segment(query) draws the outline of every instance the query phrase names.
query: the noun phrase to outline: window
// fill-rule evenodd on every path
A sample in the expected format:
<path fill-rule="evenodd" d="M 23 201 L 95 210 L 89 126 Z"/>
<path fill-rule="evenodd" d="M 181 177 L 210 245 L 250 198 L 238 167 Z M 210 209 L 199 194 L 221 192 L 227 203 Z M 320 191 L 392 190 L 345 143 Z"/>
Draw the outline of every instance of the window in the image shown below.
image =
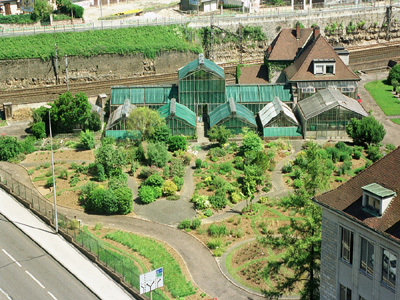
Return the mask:
<path fill-rule="evenodd" d="M 345 261 L 350 264 L 352 264 L 353 254 L 353 232 L 345 228 L 341 227 L 341 258 Z"/>
<path fill-rule="evenodd" d="M 315 74 L 324 74 L 324 65 L 317 65 L 317 64 L 313 67 L 315 67 Z"/>
<path fill-rule="evenodd" d="M 301 89 L 302 93 L 315 93 L 315 88 L 313 87 L 305 87 L 307 88 L 303 88 Z"/>
<path fill-rule="evenodd" d="M 368 274 L 373 275 L 374 259 L 374 247 L 372 243 L 367 240 L 363 238 L 361 238 L 361 252 L 360 269 L 367 273 Z"/>
<path fill-rule="evenodd" d="M 326 65 L 326 74 L 332 74 L 336 73 L 334 71 L 334 65 Z"/>
<path fill-rule="evenodd" d="M 366 205 L 368 209 L 372 211 L 373 213 L 380 214 L 380 200 L 370 195 L 367 195 L 367 205 Z"/>
<path fill-rule="evenodd" d="M 396 276 L 396 269 L 397 259 L 396 255 L 385 249 L 383 249 L 382 262 L 382 282 L 386 284 L 390 287 L 395 288 Z"/>
<path fill-rule="evenodd" d="M 349 87 L 342 87 L 341 90 L 343 93 L 355 92 L 355 87 L 351 86 Z"/>
<path fill-rule="evenodd" d="M 346 287 L 341 284 L 340 285 L 340 298 L 338 299 L 343 300 L 349 300 L 353 299 L 351 297 L 351 289 L 350 289 Z"/>

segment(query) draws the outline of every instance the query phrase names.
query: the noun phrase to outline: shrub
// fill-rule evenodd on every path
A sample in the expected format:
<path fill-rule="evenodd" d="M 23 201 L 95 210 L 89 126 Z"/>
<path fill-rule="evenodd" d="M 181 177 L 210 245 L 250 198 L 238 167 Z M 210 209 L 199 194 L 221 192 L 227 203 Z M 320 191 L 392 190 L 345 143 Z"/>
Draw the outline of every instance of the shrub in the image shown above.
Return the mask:
<path fill-rule="evenodd" d="M 20 144 L 15 137 L 3 136 L 4 137 L 0 137 L 0 160 L 3 161 L 8 161 L 16 157 L 22 150 L 22 148 Z"/>
<path fill-rule="evenodd" d="M 238 192 L 233 192 L 231 195 L 231 202 L 235 204 L 241 201 L 242 199 L 242 194 Z"/>
<path fill-rule="evenodd" d="M 33 135 L 38 139 L 42 139 L 46 137 L 46 133 L 45 124 L 44 122 L 38 122 L 34 124 L 31 129 Z"/>
<path fill-rule="evenodd" d="M 226 194 L 225 190 L 217 190 L 215 194 L 215 195 L 209 197 L 210 204 L 211 204 L 213 208 L 218 210 L 221 209 L 225 208 L 226 204 L 227 206 L 227 201 Z"/>
<path fill-rule="evenodd" d="M 354 155 L 353 153 L 354 160 L 355 159 L 359 160 L 361 157 L 362 156 L 362 152 L 358 151 L 354 151 Z"/>
<path fill-rule="evenodd" d="M 170 176 L 173 177 L 177 176 L 178 177 L 183 177 L 184 175 L 184 168 L 182 160 L 175 158 L 174 157 L 171 161 L 170 168 Z"/>
<path fill-rule="evenodd" d="M 188 145 L 186 138 L 183 136 L 171 136 L 168 141 L 168 150 L 172 152 L 174 152 L 178 150 L 182 150 L 186 151 L 187 149 L 187 143 Z"/>
<path fill-rule="evenodd" d="M 211 217 L 213 214 L 212 210 L 211 209 L 207 209 L 204 211 L 204 215 L 207 217 Z"/>
<path fill-rule="evenodd" d="M 131 212 L 133 207 L 133 196 L 132 191 L 129 187 L 125 186 L 124 187 L 120 187 L 117 189 L 112 190 L 118 202 L 118 208 L 117 212 L 121 214 L 127 214 Z"/>
<path fill-rule="evenodd" d="M 100 116 L 97 112 L 93 111 L 92 111 L 89 116 L 84 127 L 85 130 L 93 131 L 95 132 L 100 130 L 101 128 L 101 121 Z"/>
<path fill-rule="evenodd" d="M 395 64 L 397 65 L 393 66 L 388 75 L 387 80 L 388 82 L 392 82 L 392 80 L 398 80 L 396 81 L 400 82 L 400 66 L 399 64 Z"/>
<path fill-rule="evenodd" d="M 207 169 L 209 167 L 209 163 L 207 161 L 203 161 L 202 165 L 202 169 L 203 168 Z"/>
<path fill-rule="evenodd" d="M 26 154 L 33 153 L 35 150 L 34 143 L 35 145 L 36 139 L 34 136 L 28 136 L 20 143 L 21 149 L 21 151 Z"/>
<path fill-rule="evenodd" d="M 244 170 L 244 161 L 243 157 L 239 156 L 236 156 L 234 159 L 233 164 L 234 162 L 234 167 L 239 170 Z"/>
<path fill-rule="evenodd" d="M 373 144 L 377 144 L 382 141 L 386 133 L 386 132 L 382 124 L 378 121 L 372 116 L 367 116 L 369 117 L 364 117 L 360 120 L 356 119 L 357 118 L 352 118 L 350 122 L 346 127 L 346 131 L 348 135 L 352 138 L 354 143 L 361 146 L 366 145 Z"/>
<path fill-rule="evenodd" d="M 118 200 L 114 193 L 110 190 L 106 189 L 102 186 L 98 186 L 91 192 L 89 196 L 85 201 L 84 207 L 86 212 L 96 213 L 109 215 L 110 214 L 114 214 L 118 212 Z"/>
<path fill-rule="evenodd" d="M 222 146 L 227 142 L 231 135 L 232 137 L 232 132 L 228 129 L 225 128 L 225 126 L 215 126 L 208 131 L 208 136 L 211 142 L 212 141 L 217 141 L 221 147 Z"/>
<path fill-rule="evenodd" d="M 89 150 L 94 148 L 95 146 L 95 140 L 94 133 L 87 130 L 85 131 L 81 131 L 80 136 L 80 142 L 83 148 L 84 149 Z"/>
<path fill-rule="evenodd" d="M 383 155 L 380 151 L 379 146 L 371 145 L 369 145 L 367 151 L 368 158 L 374 162 L 378 160 L 383 157 Z"/>
<path fill-rule="evenodd" d="M 191 223 L 191 226 L 190 227 L 195 230 L 196 229 L 198 229 L 201 225 L 201 220 L 196 218 L 197 219 L 193 219 Z"/>
<path fill-rule="evenodd" d="M 154 165 L 161 168 L 164 167 L 169 160 L 170 158 L 170 153 L 169 153 L 165 144 L 161 143 L 158 143 L 154 144 L 152 143 L 147 145 L 147 160 L 149 165 Z"/>
<path fill-rule="evenodd" d="M 242 154 L 243 154 L 250 151 L 261 151 L 263 148 L 263 143 L 261 139 L 257 134 L 252 131 L 248 131 L 244 133 L 242 144 L 240 148 Z"/>
<path fill-rule="evenodd" d="M 219 172 L 220 174 L 224 174 L 231 173 L 231 172 L 233 169 L 232 163 L 230 162 L 224 162 L 219 165 Z"/>
<path fill-rule="evenodd" d="M 218 225 L 214 224 L 211 224 L 208 229 L 208 232 L 210 236 L 215 237 L 220 237 L 229 235 L 229 232 L 225 224 Z"/>
<path fill-rule="evenodd" d="M 392 144 L 387 144 L 386 147 L 385 147 L 388 152 L 390 152 L 396 149 L 396 146 Z"/>
<path fill-rule="evenodd" d="M 79 175 L 76 174 L 72 176 L 69 181 L 70 187 L 74 187 L 78 184 L 77 183 L 81 181 Z"/>
<path fill-rule="evenodd" d="M 184 183 L 184 178 L 182 177 L 174 176 L 173 179 L 173 184 L 174 182 L 177 187 L 178 192 L 179 191 L 181 190 Z"/>
<path fill-rule="evenodd" d="M 164 179 L 158 174 L 153 174 L 147 178 L 144 183 L 144 185 L 155 187 L 162 187 L 164 183 Z"/>
<path fill-rule="evenodd" d="M 202 160 L 199 158 L 195 160 L 195 168 L 197 169 L 201 169 L 202 164 Z"/>
<path fill-rule="evenodd" d="M 206 209 L 211 207 L 211 205 L 209 201 L 209 197 L 205 195 L 200 195 L 196 193 L 195 193 L 192 198 L 191 201 L 195 204 L 195 208 L 201 210 Z M 212 213 L 211 214 L 212 216 Z"/>
<path fill-rule="evenodd" d="M 45 186 L 46 187 L 48 188 L 53 187 L 53 177 L 48 177 L 50 178 L 47 178 Z"/>
<path fill-rule="evenodd" d="M 282 173 L 291 173 L 293 169 L 293 165 L 292 162 L 289 162 L 285 164 L 282 168 Z"/>
<path fill-rule="evenodd" d="M 187 229 L 191 228 L 191 221 L 190 219 L 186 219 L 184 220 L 183 220 L 179 223 L 178 228 L 181 229 Z"/>
<path fill-rule="evenodd" d="M 340 152 L 339 157 L 339 161 L 342 162 L 346 161 L 351 159 L 351 158 L 348 153 L 344 152 Z"/>
<path fill-rule="evenodd" d="M 222 245 L 222 240 L 219 238 L 214 238 L 216 239 L 212 239 L 208 241 L 207 242 L 207 247 L 209 247 L 209 249 L 216 249 L 221 247 Z"/>
<path fill-rule="evenodd" d="M 127 164 L 126 155 L 125 151 L 121 151 L 120 149 L 116 150 L 114 149 L 112 145 L 108 144 L 102 144 L 100 148 L 98 149 L 96 153 L 95 162 L 103 165 L 106 176 L 108 177 L 111 175 L 112 171 L 116 169 L 120 169 Z"/>
<path fill-rule="evenodd" d="M 139 197 L 142 202 L 146 204 L 148 204 L 156 200 L 154 189 L 153 187 L 144 185 L 144 186 L 141 187 L 138 192 L 139 193 Z"/>
<path fill-rule="evenodd" d="M 226 151 L 222 148 L 218 147 L 216 147 L 209 150 L 208 155 L 209 156 L 211 161 L 218 161 L 219 156 L 220 157 L 224 157 L 226 155 Z"/>
<path fill-rule="evenodd" d="M 144 167 L 143 167 L 140 172 L 139 177 L 145 179 L 146 179 L 152 175 L 157 173 L 157 169 L 156 168 Z"/>
<path fill-rule="evenodd" d="M 176 193 L 177 189 L 177 187 L 175 183 L 170 180 L 166 180 L 163 185 L 162 187 L 162 191 L 164 195 L 169 196 L 174 195 Z"/>
<path fill-rule="evenodd" d="M 66 169 L 62 169 L 61 168 L 60 173 L 58 177 L 65 180 L 68 180 L 68 171 Z"/>
<path fill-rule="evenodd" d="M 293 183 L 294 188 L 298 189 L 302 188 L 304 184 L 302 180 L 300 179 L 295 179 L 294 178 Z"/>

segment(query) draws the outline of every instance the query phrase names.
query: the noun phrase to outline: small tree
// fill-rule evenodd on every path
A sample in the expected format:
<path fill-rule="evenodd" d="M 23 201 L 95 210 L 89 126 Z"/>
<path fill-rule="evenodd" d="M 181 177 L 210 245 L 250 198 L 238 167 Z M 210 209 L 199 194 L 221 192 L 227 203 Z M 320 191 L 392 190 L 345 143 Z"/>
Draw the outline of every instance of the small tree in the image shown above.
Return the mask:
<path fill-rule="evenodd" d="M 397 80 L 397 82 L 400 82 L 400 64 L 395 64 L 397 65 L 393 66 L 388 75 L 387 81 L 388 83 L 392 83 L 392 80 Z"/>
<path fill-rule="evenodd" d="M 148 164 L 150 165 L 154 165 L 161 168 L 164 167 L 169 160 L 170 158 L 170 154 L 165 144 L 163 143 L 155 143 L 157 144 L 150 143 L 147 147 L 147 156 Z"/>
<path fill-rule="evenodd" d="M 185 137 L 183 136 L 172 136 L 169 138 L 168 145 L 168 150 L 172 152 L 179 150 L 184 150 L 184 152 L 187 148 L 188 143 Z"/>
<path fill-rule="evenodd" d="M 377 144 L 382 141 L 386 133 L 383 125 L 372 116 L 368 116 L 361 119 L 352 118 L 350 122 L 346 127 L 346 131 L 349 136 L 353 139 L 354 144 L 363 146 L 371 144 Z"/>
<path fill-rule="evenodd" d="M 42 139 L 46 137 L 46 132 L 45 123 L 43 122 L 38 122 L 33 125 L 31 131 L 32 129 L 32 134 L 38 139 Z"/>
<path fill-rule="evenodd" d="M 227 143 L 228 139 L 232 136 L 232 132 L 224 126 L 213 126 L 208 132 L 208 136 L 211 142 L 212 141 L 217 141 L 218 143 L 221 147 L 225 144 Z"/>
<path fill-rule="evenodd" d="M 52 11 L 52 7 L 47 0 L 35 0 L 34 3 L 34 9 L 31 15 L 31 19 L 36 21 L 39 20 L 47 21 L 50 19 L 50 15 Z"/>
<path fill-rule="evenodd" d="M 165 124 L 165 120 L 160 116 L 158 112 L 151 109 L 147 107 L 140 107 L 133 110 L 130 114 L 127 120 L 127 126 L 128 130 L 132 130 L 137 131 L 141 134 L 141 139 L 145 140 L 149 139 L 156 131 L 156 127 L 157 129 Z"/>
<path fill-rule="evenodd" d="M 160 142 L 167 143 L 171 135 L 171 131 L 169 127 L 165 124 L 155 128 L 153 133 L 150 135 L 149 139 L 154 142 Z"/>
<path fill-rule="evenodd" d="M 250 151 L 261 151 L 263 148 L 263 143 L 261 139 L 257 134 L 252 131 L 251 131 L 247 129 L 243 130 L 244 134 L 242 144 L 240 148 L 242 154 L 243 154 Z"/>
<path fill-rule="evenodd" d="M 6 137 L 0 137 L 0 160 L 3 161 L 8 161 L 13 158 L 17 156 L 22 150 L 21 146 L 17 139 L 14 137 L 4 136 Z"/>
<path fill-rule="evenodd" d="M 115 150 L 111 144 L 103 144 L 97 151 L 95 158 L 95 162 L 100 164 L 103 165 L 106 176 L 109 177 L 112 172 L 116 169 L 120 169 L 125 165 L 127 164 L 125 151 L 118 150 Z"/>
<path fill-rule="evenodd" d="M 96 112 L 92 111 L 89 116 L 87 120 L 85 121 L 84 128 L 85 130 L 94 131 L 99 131 L 101 128 L 101 122 L 100 115 Z"/>
<path fill-rule="evenodd" d="M 87 130 L 85 131 L 81 131 L 80 136 L 80 142 L 84 149 L 89 150 L 95 147 L 95 140 L 94 133 Z"/>

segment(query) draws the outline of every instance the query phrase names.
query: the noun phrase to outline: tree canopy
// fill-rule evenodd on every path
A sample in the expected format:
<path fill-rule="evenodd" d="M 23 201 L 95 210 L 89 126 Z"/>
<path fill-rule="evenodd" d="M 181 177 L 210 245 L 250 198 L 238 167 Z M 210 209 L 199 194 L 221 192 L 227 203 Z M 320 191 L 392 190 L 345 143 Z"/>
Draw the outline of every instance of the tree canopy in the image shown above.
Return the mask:
<path fill-rule="evenodd" d="M 130 114 L 127 120 L 127 126 L 128 130 L 138 131 L 140 133 L 142 140 L 146 140 L 153 136 L 154 132 L 159 129 L 165 124 L 165 120 L 160 116 L 158 112 L 151 109 L 147 107 L 140 107 L 133 110 Z"/>
<path fill-rule="evenodd" d="M 388 75 L 388 76 L 387 80 L 390 85 L 392 81 L 393 80 L 397 80 L 395 81 L 400 82 L 400 64 L 396 64 L 390 71 Z"/>
<path fill-rule="evenodd" d="M 372 116 L 368 116 L 361 119 L 352 118 L 350 123 L 347 125 L 346 130 L 347 134 L 353 139 L 354 144 L 363 146 L 373 144 L 377 144 L 382 141 L 385 136 L 386 131 L 383 125 Z"/>

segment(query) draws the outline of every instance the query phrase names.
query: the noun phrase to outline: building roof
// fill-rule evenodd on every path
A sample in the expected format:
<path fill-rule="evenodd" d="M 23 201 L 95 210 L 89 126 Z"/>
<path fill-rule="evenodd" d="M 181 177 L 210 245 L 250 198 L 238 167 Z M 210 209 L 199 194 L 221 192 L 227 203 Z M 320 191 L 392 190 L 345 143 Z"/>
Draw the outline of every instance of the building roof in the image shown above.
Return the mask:
<path fill-rule="evenodd" d="M 349 218 L 354 220 L 368 227 L 400 242 L 400 151 L 399 147 L 361 172 L 359 174 L 337 188 L 321 195 L 316 196 L 314 200 L 322 206 L 342 214 Z M 397 194 L 392 200 L 389 206 L 385 211 L 382 216 L 376 216 L 371 214 L 362 208 L 362 202 L 363 188 L 372 184 L 376 184 Z"/>
<path fill-rule="evenodd" d="M 282 29 L 278 35 L 271 44 L 271 51 L 268 56 L 268 60 L 273 61 L 293 61 L 312 35 L 313 29 L 311 28 L 300 28 L 299 30 L 300 36 L 297 40 L 296 33 L 296 29 Z"/>
<path fill-rule="evenodd" d="M 323 36 L 320 33 L 315 39 L 309 42 L 310 43 L 294 62 L 294 63 L 284 69 L 284 71 L 289 81 L 324 81 L 331 80 L 329 81 L 346 80 L 358 81 L 361 79 L 354 72 L 350 70 L 340 58 L 336 52 L 329 44 Z M 313 72 L 313 60 L 317 59 L 321 59 L 325 60 L 330 59 L 335 59 L 335 74 L 315 75 Z"/>
<path fill-rule="evenodd" d="M 380 185 L 376 183 L 372 183 L 363 187 L 362 188 L 362 189 L 382 198 L 384 198 L 392 196 L 396 193 L 395 192 Z"/>
<path fill-rule="evenodd" d="M 179 80 L 187 76 L 188 74 L 198 70 L 205 70 L 205 71 L 213 73 L 218 76 L 222 78 L 226 78 L 225 77 L 224 69 L 212 61 L 207 59 L 201 54 L 200 53 L 199 57 L 178 70 L 178 74 Z"/>
<path fill-rule="evenodd" d="M 364 117 L 368 116 L 368 114 L 357 100 L 353 99 L 342 94 L 339 90 L 331 88 L 320 90 L 317 93 L 305 99 L 298 102 L 298 107 L 303 116 L 307 120 L 316 116 L 337 106 L 340 106 L 356 113 Z"/>
<path fill-rule="evenodd" d="M 174 97 L 170 102 L 158 109 L 159 112 L 161 117 L 165 118 L 172 117 L 177 118 L 185 122 L 194 127 L 196 127 L 196 116 L 194 112 L 185 106 L 176 102 L 176 101 Z"/>
<path fill-rule="evenodd" d="M 298 122 L 294 114 L 287 104 L 286 104 L 281 101 L 280 101 L 279 97 L 274 97 L 274 100 L 270 103 L 269 103 L 258 113 L 261 123 L 263 127 L 267 126 L 270 121 L 281 114 L 281 113 L 285 115 L 288 120 L 290 120 L 293 124 L 298 125 Z"/>
<path fill-rule="evenodd" d="M 174 85 L 167 85 L 165 86 L 136 86 L 126 87 L 120 86 L 112 87 L 111 94 L 111 105 L 120 105 L 124 103 L 126 99 L 130 99 L 130 104 L 167 104 L 168 100 L 173 98 L 177 98 L 178 94 L 178 87 Z"/>
<path fill-rule="evenodd" d="M 209 115 L 210 124 L 210 128 L 216 125 L 224 119 L 230 117 L 235 117 L 243 120 L 250 125 L 257 126 L 253 113 L 248 109 L 244 106 L 235 102 L 231 97 L 228 102 L 222 104 L 212 111 Z"/>
<path fill-rule="evenodd" d="M 279 97 L 280 100 L 284 102 L 288 102 L 292 101 L 292 96 L 290 86 L 286 85 L 226 85 L 226 99 L 232 98 L 238 103 L 261 102 L 272 102 L 275 97 Z"/>
<path fill-rule="evenodd" d="M 106 126 L 106 130 L 107 130 L 113 126 L 115 124 L 121 119 L 123 118 L 127 118 L 133 109 L 137 108 L 136 107 L 135 105 L 130 104 L 129 99 L 126 99 L 124 103 L 123 104 L 119 106 L 111 113 L 108 121 Z"/>

